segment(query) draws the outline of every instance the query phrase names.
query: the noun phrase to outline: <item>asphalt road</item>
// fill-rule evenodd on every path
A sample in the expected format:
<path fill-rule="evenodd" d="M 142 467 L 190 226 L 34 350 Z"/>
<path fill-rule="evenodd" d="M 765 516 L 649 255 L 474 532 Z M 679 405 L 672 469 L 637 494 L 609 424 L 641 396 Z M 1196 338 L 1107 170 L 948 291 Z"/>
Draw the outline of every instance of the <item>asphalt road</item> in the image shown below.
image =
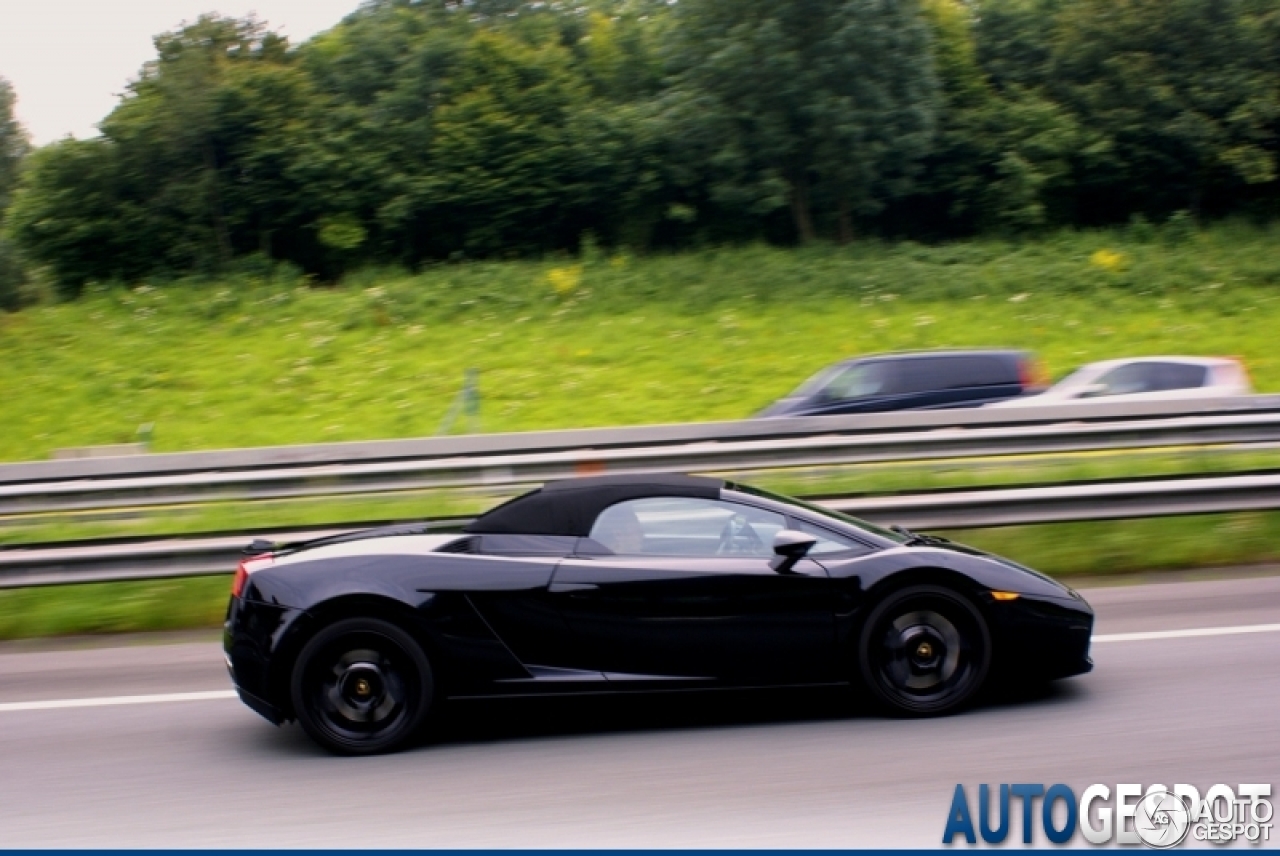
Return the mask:
<path fill-rule="evenodd" d="M 452 708 L 433 741 L 398 755 L 361 759 L 333 758 L 317 750 L 294 725 L 276 729 L 230 698 L 187 699 L 184 694 L 225 691 L 229 687 L 215 641 L 0 654 L 0 847 L 304 846 L 319 847 L 808 847 L 939 846 L 955 784 L 1065 782 L 1078 794 L 1094 782 L 1225 784 L 1280 781 L 1280 577 L 1086 589 L 1099 614 L 1093 674 L 1057 683 L 1046 695 L 1007 699 L 956 717 L 921 721 L 892 721 L 862 710 L 841 692 L 742 693 L 635 701 L 470 703 Z M 1278 626 L 1259 632 L 1150 638 L 1170 630 Z M 181 700 L 65 707 L 55 704 L 177 693 Z"/>

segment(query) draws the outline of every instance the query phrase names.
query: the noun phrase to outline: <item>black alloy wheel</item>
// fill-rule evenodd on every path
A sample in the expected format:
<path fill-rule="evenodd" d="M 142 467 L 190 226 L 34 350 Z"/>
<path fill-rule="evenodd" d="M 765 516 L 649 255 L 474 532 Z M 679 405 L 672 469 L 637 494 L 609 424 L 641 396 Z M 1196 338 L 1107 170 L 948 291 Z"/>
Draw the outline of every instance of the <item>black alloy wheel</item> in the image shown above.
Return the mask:
<path fill-rule="evenodd" d="M 430 708 L 433 691 L 432 673 L 427 658 L 413 638 L 400 627 L 380 619 L 358 618 L 339 621 L 322 629 L 302 649 L 294 668 L 291 684 L 291 699 L 299 722 L 308 735 L 327 750 L 344 755 L 376 754 L 398 748 L 416 732 Z"/>
<path fill-rule="evenodd" d="M 984 618 L 972 602 L 957 592 L 941 586 L 919 585 L 892 592 L 871 611 L 860 636 L 859 663 L 862 680 L 877 699 L 895 713 L 912 716 L 939 715 L 954 712 L 973 699 L 987 677 L 991 659 L 991 640 Z"/>

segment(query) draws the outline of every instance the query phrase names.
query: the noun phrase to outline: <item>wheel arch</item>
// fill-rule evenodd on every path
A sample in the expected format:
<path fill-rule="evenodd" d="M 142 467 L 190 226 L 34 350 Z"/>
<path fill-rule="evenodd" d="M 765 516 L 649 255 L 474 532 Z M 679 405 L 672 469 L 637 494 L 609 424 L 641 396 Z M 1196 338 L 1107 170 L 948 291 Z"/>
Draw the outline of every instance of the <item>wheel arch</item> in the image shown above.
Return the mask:
<path fill-rule="evenodd" d="M 271 700 L 289 720 L 297 718 L 290 697 L 290 681 L 299 655 L 307 643 L 326 627 L 338 621 L 351 618 L 371 618 L 383 620 L 395 625 L 409 634 L 420 647 L 433 666 L 440 662 L 439 651 L 422 617 L 413 606 L 386 595 L 363 593 L 337 595 L 311 606 L 283 637 L 273 653 L 270 677 Z"/>
<path fill-rule="evenodd" d="M 921 565 L 900 570 L 884 577 L 868 587 L 840 643 L 846 655 L 856 662 L 861 635 L 867 618 L 880 603 L 895 592 L 917 585 L 936 585 L 952 589 L 969 599 L 987 624 L 988 632 L 994 637 L 995 629 L 984 593 L 990 590 L 988 586 L 961 571 L 937 565 Z"/>
<path fill-rule="evenodd" d="M 990 590 L 988 586 L 975 579 L 970 575 L 954 569 L 936 565 L 922 565 L 901 570 L 879 580 L 867 589 L 860 612 L 860 622 L 881 601 L 894 592 L 915 585 L 937 585 L 953 589 L 973 600 L 975 606 L 988 618 L 984 600 L 979 595 Z"/>
<path fill-rule="evenodd" d="M 864 691 L 870 690 L 869 678 L 865 673 L 863 643 L 871 621 L 877 620 L 876 612 L 896 594 L 914 589 L 942 589 L 952 593 L 970 605 L 980 623 L 977 629 L 983 639 L 985 655 L 977 685 L 957 705 L 965 705 L 988 684 L 1001 649 L 999 626 L 991 609 L 992 599 L 983 595 L 992 590 L 989 586 L 965 573 L 944 567 L 922 566 L 905 569 L 878 581 L 868 588 L 844 645 L 852 684 Z M 924 708 L 912 713 L 898 707 L 897 713 L 926 714 Z"/>

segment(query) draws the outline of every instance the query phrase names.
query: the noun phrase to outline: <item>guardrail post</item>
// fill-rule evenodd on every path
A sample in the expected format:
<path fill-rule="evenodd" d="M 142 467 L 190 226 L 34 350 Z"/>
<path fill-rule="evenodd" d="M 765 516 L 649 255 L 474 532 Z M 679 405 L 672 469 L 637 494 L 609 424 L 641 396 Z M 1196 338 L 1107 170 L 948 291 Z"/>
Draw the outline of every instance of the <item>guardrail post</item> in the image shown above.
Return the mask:
<path fill-rule="evenodd" d="M 480 432 L 479 414 L 480 410 L 480 396 L 478 388 L 478 370 L 474 368 L 467 368 L 464 374 L 463 387 L 450 406 L 437 430 L 436 435 L 448 434 L 460 414 L 465 418 L 468 433 L 475 434 Z"/>
<path fill-rule="evenodd" d="M 465 375 L 463 393 L 463 408 L 466 415 L 469 433 L 475 434 L 480 432 L 480 395 L 478 385 L 478 368 L 467 368 Z"/>

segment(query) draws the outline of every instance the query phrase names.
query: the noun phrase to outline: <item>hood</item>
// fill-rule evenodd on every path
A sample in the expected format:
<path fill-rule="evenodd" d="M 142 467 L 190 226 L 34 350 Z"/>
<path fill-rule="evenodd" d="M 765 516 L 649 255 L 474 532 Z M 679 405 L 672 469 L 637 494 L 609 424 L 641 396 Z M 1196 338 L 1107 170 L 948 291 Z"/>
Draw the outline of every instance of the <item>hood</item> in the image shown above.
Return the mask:
<path fill-rule="evenodd" d="M 1050 576 L 1002 556 L 963 544 L 939 538 L 938 542 L 931 542 L 928 546 L 982 559 L 1014 572 L 1019 579 L 1025 580 L 1025 585 L 1019 587 L 1022 594 L 1056 597 L 1068 597 L 1078 600 L 1083 600 L 1075 590 Z"/>
<path fill-rule="evenodd" d="M 763 418 L 798 415 L 804 415 L 813 410 L 813 403 L 810 398 L 799 396 L 789 396 L 778 400 L 754 414 L 752 418 Z"/>

